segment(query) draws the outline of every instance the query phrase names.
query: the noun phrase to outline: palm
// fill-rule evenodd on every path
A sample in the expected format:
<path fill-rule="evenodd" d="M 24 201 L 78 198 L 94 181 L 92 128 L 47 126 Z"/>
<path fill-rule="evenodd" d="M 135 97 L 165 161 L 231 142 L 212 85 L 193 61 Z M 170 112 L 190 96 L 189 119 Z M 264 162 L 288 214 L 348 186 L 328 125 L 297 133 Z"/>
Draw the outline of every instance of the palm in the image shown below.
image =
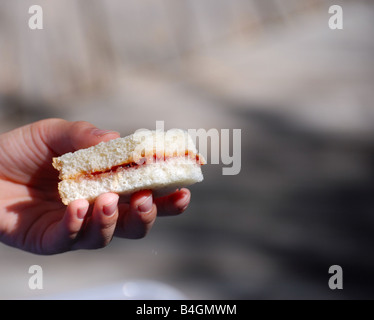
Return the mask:
<path fill-rule="evenodd" d="M 55 251 L 51 246 L 56 247 L 55 241 L 51 241 L 54 237 L 54 227 L 62 218 L 66 208 L 58 202 L 49 200 L 47 197 L 32 195 L 35 190 L 21 185 L 11 185 L 0 182 L 0 190 L 4 190 L 4 186 L 10 192 L 18 195 L 18 197 L 1 197 L 0 203 L 3 212 L 0 212 L 0 215 L 8 216 L 7 223 L 8 231 L 2 240 L 6 243 L 12 244 L 16 243 L 18 247 L 24 250 L 36 253 L 52 253 Z"/>
<path fill-rule="evenodd" d="M 2 241 L 8 244 L 15 245 L 24 250 L 36 253 L 54 253 L 64 249 L 56 246 L 58 239 L 56 238 L 55 227 L 59 221 L 63 218 L 66 207 L 60 202 L 57 190 L 58 177 L 51 165 L 52 152 L 46 148 L 44 153 L 40 151 L 40 147 L 30 143 L 27 150 L 22 151 L 28 155 L 27 159 L 24 154 L 19 154 L 18 148 L 7 148 L 6 155 L 11 155 L 11 157 L 3 157 L 1 165 L 7 169 L 3 174 L 0 183 L 0 215 L 2 222 L 6 227 L 2 235 Z M 13 136 L 9 136 L 7 141 L 10 146 L 17 146 Z M 37 155 L 34 148 L 39 148 Z"/>

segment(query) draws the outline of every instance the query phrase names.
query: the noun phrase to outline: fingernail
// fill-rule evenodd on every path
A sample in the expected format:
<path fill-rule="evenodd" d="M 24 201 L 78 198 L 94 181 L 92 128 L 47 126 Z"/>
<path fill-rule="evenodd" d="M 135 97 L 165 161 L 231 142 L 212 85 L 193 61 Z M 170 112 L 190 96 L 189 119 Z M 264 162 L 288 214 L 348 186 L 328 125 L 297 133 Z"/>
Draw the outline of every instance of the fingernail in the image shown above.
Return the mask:
<path fill-rule="evenodd" d="M 189 205 L 189 202 L 185 201 L 187 202 L 180 203 L 178 204 L 178 208 L 180 212 L 182 212 L 186 210 Z"/>
<path fill-rule="evenodd" d="M 78 219 L 84 220 L 82 219 L 84 219 L 86 215 L 88 210 L 88 206 L 83 206 L 85 207 L 81 207 L 77 209 L 77 215 Z"/>
<path fill-rule="evenodd" d="M 98 137 L 101 137 L 105 135 L 115 133 L 113 134 L 117 134 L 119 133 L 111 130 L 103 130 L 96 128 L 91 131 L 92 134 Z"/>
<path fill-rule="evenodd" d="M 188 207 L 189 204 L 187 204 L 182 207 L 180 207 L 178 208 L 180 212 L 184 212 Z"/>
<path fill-rule="evenodd" d="M 114 215 L 117 210 L 118 200 L 118 195 L 115 200 L 114 200 L 110 203 L 103 206 L 103 211 L 106 216 L 110 216 Z"/>
<path fill-rule="evenodd" d="M 138 204 L 138 208 L 139 212 L 143 213 L 147 213 L 150 212 L 153 206 L 152 195 L 149 195 L 139 206 Z"/>
<path fill-rule="evenodd" d="M 183 211 L 188 207 L 190 200 L 190 196 L 187 194 L 186 194 L 180 199 L 179 200 L 177 204 L 179 210 Z"/>

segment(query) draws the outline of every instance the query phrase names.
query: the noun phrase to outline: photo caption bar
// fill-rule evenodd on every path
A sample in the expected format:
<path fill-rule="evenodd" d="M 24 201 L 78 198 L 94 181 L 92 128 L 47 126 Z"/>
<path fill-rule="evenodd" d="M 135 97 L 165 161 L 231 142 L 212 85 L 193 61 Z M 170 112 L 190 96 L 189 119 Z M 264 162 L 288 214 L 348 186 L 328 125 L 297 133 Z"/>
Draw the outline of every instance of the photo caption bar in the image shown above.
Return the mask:
<path fill-rule="evenodd" d="M 196 302 L 192 303 L 169 301 L 161 301 L 159 302 L 152 302 L 144 303 L 136 307 L 136 315 L 144 315 L 161 316 L 165 318 L 173 315 L 177 316 L 212 315 L 237 315 L 237 303 L 225 303 L 227 302 L 219 303 L 208 303 Z"/>

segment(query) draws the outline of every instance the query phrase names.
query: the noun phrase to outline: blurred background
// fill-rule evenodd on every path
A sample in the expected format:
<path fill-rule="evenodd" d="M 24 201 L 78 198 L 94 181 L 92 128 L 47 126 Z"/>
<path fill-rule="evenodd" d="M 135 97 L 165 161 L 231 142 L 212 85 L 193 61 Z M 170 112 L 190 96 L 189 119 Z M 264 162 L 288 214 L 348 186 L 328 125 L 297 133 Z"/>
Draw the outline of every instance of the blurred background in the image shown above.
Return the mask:
<path fill-rule="evenodd" d="M 115 239 L 107 248 L 93 251 L 80 251 L 47 257 L 33 255 L 0 244 L 0 299 L 45 298 L 121 298 L 256 299 L 341 299 L 374 298 L 374 62 L 374 2 L 357 0 L 105 0 L 0 0 L 0 133 L 37 120 L 50 117 L 89 121 L 102 128 L 117 130 L 124 136 L 140 128 L 155 129 L 156 120 L 165 120 L 165 128 L 242 129 L 242 170 L 238 176 L 222 176 L 222 165 L 203 166 L 205 181 L 191 187 L 192 203 L 186 213 L 176 218 L 159 218 L 150 234 L 142 240 Z M 29 266 L 36 264 L 42 266 L 44 273 L 44 289 L 33 291 L 28 288 Z M 44 30 L 28 29 L 29 7 L 35 4 L 41 5 L 44 13 Z M 344 289 L 332 291 L 328 286 L 330 265 L 341 265 L 344 273 Z M 329 30 L 330 5 L 341 5 L 344 12 L 344 30 Z"/>

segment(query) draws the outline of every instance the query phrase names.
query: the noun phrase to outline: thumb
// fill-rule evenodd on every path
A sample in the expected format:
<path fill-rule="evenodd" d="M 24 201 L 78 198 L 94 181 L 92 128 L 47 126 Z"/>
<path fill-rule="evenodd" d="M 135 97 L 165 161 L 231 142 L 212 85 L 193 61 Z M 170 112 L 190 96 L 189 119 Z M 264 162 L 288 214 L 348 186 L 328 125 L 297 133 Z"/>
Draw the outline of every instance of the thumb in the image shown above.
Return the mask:
<path fill-rule="evenodd" d="M 79 149 L 90 147 L 104 141 L 108 141 L 120 137 L 120 133 L 109 130 L 103 130 L 99 129 L 89 122 L 83 121 L 78 121 L 72 122 L 61 119 L 46 119 L 33 124 L 38 127 L 38 130 L 43 141 L 48 147 L 52 151 L 57 155 L 61 155 L 68 152 L 73 152 Z"/>

